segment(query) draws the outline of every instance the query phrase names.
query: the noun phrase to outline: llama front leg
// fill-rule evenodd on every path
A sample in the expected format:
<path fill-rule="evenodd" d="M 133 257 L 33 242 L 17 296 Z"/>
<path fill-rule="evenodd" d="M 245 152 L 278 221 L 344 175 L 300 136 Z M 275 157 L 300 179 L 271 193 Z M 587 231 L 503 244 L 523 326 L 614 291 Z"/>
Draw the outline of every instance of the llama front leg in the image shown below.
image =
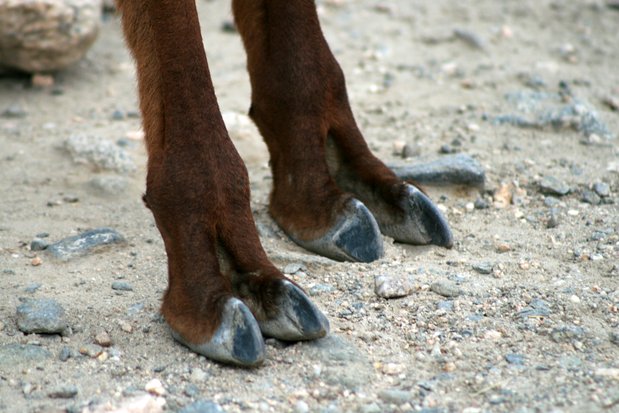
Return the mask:
<path fill-rule="evenodd" d="M 161 311 L 172 331 L 173 337 L 191 349 L 214 360 L 248 367 L 258 365 L 265 359 L 262 333 L 286 340 L 303 340 L 324 336 L 329 329 L 326 318 L 298 287 L 284 277 L 268 260 L 261 246 L 249 206 L 249 188 L 247 172 L 227 133 L 216 100 L 205 54 L 194 0 L 152 0 L 138 1 L 122 0 L 118 2 L 127 42 L 137 62 L 140 100 L 148 155 L 147 189 L 143 200 L 151 210 L 163 239 L 168 259 L 169 280 Z"/>
<path fill-rule="evenodd" d="M 233 0 L 233 8 L 238 28 L 245 45 L 252 88 L 251 116 L 261 132 L 270 151 L 273 176 L 273 189 L 270 202 L 270 214 L 289 236 L 301 246 L 331 258 L 358 261 L 372 261 L 383 255 L 380 231 L 400 241 L 416 244 L 435 244 L 448 247 L 454 242 L 445 218 L 424 193 L 412 185 L 403 182 L 379 160 L 372 155 L 356 124 L 348 101 L 344 77 L 321 32 L 314 0 L 291 0 L 284 2 L 273 0 Z"/>

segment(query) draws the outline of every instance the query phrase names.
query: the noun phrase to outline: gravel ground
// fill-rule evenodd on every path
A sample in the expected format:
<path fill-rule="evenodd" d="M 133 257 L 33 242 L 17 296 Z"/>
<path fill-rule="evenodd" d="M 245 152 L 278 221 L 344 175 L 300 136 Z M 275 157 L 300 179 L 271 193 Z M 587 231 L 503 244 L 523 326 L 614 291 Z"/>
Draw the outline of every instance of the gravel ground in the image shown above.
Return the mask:
<path fill-rule="evenodd" d="M 486 187 L 427 187 L 451 223 L 457 241 L 453 250 L 399 245 L 386 238 L 386 257 L 371 264 L 338 263 L 307 253 L 290 242 L 267 215 L 267 202 L 271 181 L 266 149 L 247 117 L 249 86 L 240 38 L 227 29 L 230 18 L 228 2 L 198 0 L 211 68 L 224 117 L 250 172 L 253 208 L 264 246 L 274 262 L 310 293 L 330 319 L 333 333 L 325 340 L 292 345 L 268 339 L 265 366 L 249 371 L 220 366 L 175 344 L 157 311 L 166 282 L 166 259 L 152 216 L 142 205 L 145 154 L 139 129 L 133 64 L 123 44 L 117 18 L 106 14 L 100 38 L 84 61 L 54 76 L 54 86 L 32 86 L 30 77 L 0 76 L 0 412 L 112 411 L 116 406 L 135 411 L 230 412 L 244 411 L 345 412 L 619 412 L 619 98 L 618 11 L 614 2 L 526 0 L 518 2 L 477 1 L 474 9 L 445 0 L 334 0 L 318 2 L 324 31 L 346 74 L 352 106 L 372 149 L 390 165 L 417 164 L 460 152 L 476 159 L 486 171 Z M 110 240 L 110 245 L 62 260 L 46 249 L 48 245 L 95 228 L 113 228 L 90 235 Z M 37 319 L 37 309 L 43 309 L 44 320 Z"/>

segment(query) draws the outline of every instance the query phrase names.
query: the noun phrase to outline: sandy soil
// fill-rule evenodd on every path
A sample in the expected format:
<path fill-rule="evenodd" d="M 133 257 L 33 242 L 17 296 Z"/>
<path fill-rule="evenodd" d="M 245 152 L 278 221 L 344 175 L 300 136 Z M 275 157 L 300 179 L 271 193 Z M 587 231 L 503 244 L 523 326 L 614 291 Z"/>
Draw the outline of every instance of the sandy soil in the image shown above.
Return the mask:
<path fill-rule="evenodd" d="M 270 180 L 267 152 L 255 132 L 235 121 L 237 144 L 251 174 L 252 204 L 265 248 L 275 263 L 306 288 L 331 320 L 332 336 L 321 343 L 288 345 L 269 340 L 266 365 L 251 372 L 222 366 L 197 356 L 174 342 L 157 312 L 166 282 L 166 261 L 160 237 L 140 199 L 144 186 L 144 149 L 135 134 L 139 129 L 133 65 L 123 43 L 116 17 L 107 16 L 99 39 L 84 61 L 56 75 L 54 88 L 32 88 L 28 77 L 0 77 L 0 111 L 18 104 L 26 113 L 22 118 L 0 117 L 0 347 L 15 343 L 35 345 L 49 352 L 49 357 L 0 364 L 0 412 L 78 411 L 103 405 L 121 405 L 141 393 L 152 378 L 162 382 L 167 411 L 177 411 L 197 400 L 211 400 L 227 411 L 303 411 L 546 412 L 619 411 L 619 152 L 618 141 L 599 133 L 589 136 L 570 127 L 526 128 L 491 121 L 497 116 L 519 112 L 534 117 L 545 110 L 534 93 L 578 99 L 595 111 L 611 133 L 619 131 L 619 114 L 608 99 L 619 98 L 619 12 L 598 1 L 478 1 L 473 8 L 461 2 L 402 0 L 322 1 L 319 5 L 324 31 L 347 76 L 350 100 L 372 150 L 390 164 L 440 158 L 440 151 L 456 150 L 473 156 L 485 167 L 488 181 L 484 191 L 468 188 L 428 188 L 434 199 L 444 208 L 458 242 L 452 250 L 387 243 L 386 257 L 372 264 L 341 264 L 307 253 L 290 242 L 269 218 L 266 209 Z M 231 120 L 249 106 L 249 86 L 240 38 L 220 28 L 230 16 L 227 1 L 199 1 L 211 69 L 222 109 Z M 48 233 L 52 242 L 87 229 L 106 226 L 118 230 L 128 243 L 64 263 L 28 247 L 37 234 Z M 120 144 L 134 160 L 138 170 L 127 174 L 75 163 L 63 148 L 63 141 L 75 134 L 92 135 Z M 64 307 L 72 332 L 66 336 L 24 335 L 15 324 L 20 297 L 54 298 Z M 415 287 L 408 297 L 388 301 L 374 294 L 374 277 L 383 274 L 410 280 Z M 104 329 L 114 343 L 95 358 L 79 353 Z M 543 194 L 539 182 L 549 175 L 565 182 L 571 191 L 563 197 Z M 583 203 L 583 193 L 597 183 L 607 183 L 611 194 Z M 101 191 L 91 181 L 102 176 L 118 178 L 126 187 Z M 408 144 L 414 156 L 406 160 L 393 152 L 399 141 Z M 55 389 L 76 385 L 77 395 L 53 398 Z M 455 297 L 437 295 L 436 282 L 449 283 Z M 129 282 L 133 291 L 112 290 L 112 281 Z M 505 98 L 514 92 L 526 94 L 527 104 Z"/>

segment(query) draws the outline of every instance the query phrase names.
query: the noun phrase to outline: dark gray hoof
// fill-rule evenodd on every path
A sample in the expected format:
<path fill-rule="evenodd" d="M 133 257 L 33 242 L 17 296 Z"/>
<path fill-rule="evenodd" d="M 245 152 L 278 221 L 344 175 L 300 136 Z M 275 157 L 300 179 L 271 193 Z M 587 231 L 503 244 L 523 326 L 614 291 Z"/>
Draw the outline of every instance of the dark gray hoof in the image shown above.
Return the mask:
<path fill-rule="evenodd" d="M 340 261 L 371 262 L 382 257 L 384 253 L 382 239 L 378 225 L 369 210 L 359 200 L 351 199 L 346 205 L 341 216 L 333 227 L 322 237 L 314 240 L 306 241 L 290 236 L 300 246 L 308 250 L 332 259 Z"/>
<path fill-rule="evenodd" d="M 282 284 L 276 305 L 279 311 L 276 317 L 263 321 L 259 321 L 259 325 L 262 332 L 265 336 L 272 337 L 282 340 L 291 341 L 311 340 L 321 338 L 327 335 L 329 331 L 329 324 L 328 320 L 324 315 L 303 292 L 303 291 L 292 283 L 284 280 Z"/>
<path fill-rule="evenodd" d="M 453 247 L 453 235 L 446 220 L 441 212 L 425 194 L 412 185 L 406 184 L 405 195 L 401 205 L 405 212 L 404 218 L 398 222 L 386 224 L 381 224 L 381 231 L 399 242 L 421 245 L 432 244 L 449 248 Z"/>
<path fill-rule="evenodd" d="M 235 298 L 230 298 L 224 305 L 221 324 L 209 341 L 199 344 L 188 343 L 180 334 L 173 330 L 172 334 L 175 339 L 193 351 L 206 357 L 219 362 L 246 367 L 254 367 L 260 365 L 264 361 L 265 355 L 264 343 L 260 329 L 257 322 L 251 312 L 243 302 Z"/>

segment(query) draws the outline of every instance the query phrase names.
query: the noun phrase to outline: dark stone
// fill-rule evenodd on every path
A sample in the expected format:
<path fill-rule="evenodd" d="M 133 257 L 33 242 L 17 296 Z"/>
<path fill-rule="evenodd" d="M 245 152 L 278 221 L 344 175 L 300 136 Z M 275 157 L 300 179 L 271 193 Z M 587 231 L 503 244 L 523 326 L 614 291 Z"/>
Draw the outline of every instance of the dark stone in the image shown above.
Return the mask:
<path fill-rule="evenodd" d="M 48 397 L 53 398 L 58 398 L 67 399 L 75 397 L 78 393 L 78 388 L 74 385 L 61 385 L 54 388 L 48 392 Z"/>
<path fill-rule="evenodd" d="M 489 207 L 489 203 L 484 199 L 480 197 L 479 197 L 475 200 L 474 204 L 474 208 L 477 209 L 488 209 Z"/>
<path fill-rule="evenodd" d="M 119 233 L 112 229 L 108 228 L 100 228 L 84 232 L 78 235 L 69 237 L 48 246 L 46 251 L 54 257 L 65 262 L 76 257 L 85 255 L 96 249 L 106 245 L 122 243 L 126 240 Z"/>
<path fill-rule="evenodd" d="M 56 301 L 52 299 L 43 298 L 41 299 L 24 299 L 22 304 L 17 307 L 17 325 L 19 330 L 27 334 L 33 333 L 54 334 L 62 334 L 66 332 L 68 326 L 65 319 L 63 307 Z"/>
<path fill-rule="evenodd" d="M 437 160 L 420 164 L 412 165 L 390 165 L 390 167 L 398 177 L 404 180 L 410 179 L 421 184 L 434 185 L 462 185 L 483 188 L 485 181 L 485 172 L 482 166 L 475 159 L 465 153 L 442 157 Z"/>
<path fill-rule="evenodd" d="M 524 355 L 512 353 L 510 354 L 505 355 L 505 359 L 509 364 L 520 365 L 524 365 L 525 359 Z"/>
<path fill-rule="evenodd" d="M 592 191 L 588 190 L 583 190 L 581 198 L 582 202 L 584 202 L 593 205 L 598 205 L 601 203 L 601 199 L 599 195 Z"/>
<path fill-rule="evenodd" d="M 70 347 L 64 346 L 60 351 L 58 355 L 58 359 L 63 362 L 66 361 L 74 355 L 74 354 Z"/>
<path fill-rule="evenodd" d="M 36 238 L 31 241 L 30 248 L 31 251 L 41 251 L 46 249 L 49 245 L 49 243 L 44 240 L 39 238 Z"/>
<path fill-rule="evenodd" d="M 564 326 L 557 327 L 553 329 L 550 335 L 553 341 L 558 343 L 565 342 L 570 342 L 574 340 L 580 339 L 585 336 L 585 331 L 582 327 L 570 325 Z"/>
<path fill-rule="evenodd" d="M 133 291 L 133 289 L 132 285 L 127 282 L 123 281 L 114 281 L 111 286 L 112 289 L 119 291 Z"/>
<path fill-rule="evenodd" d="M 519 312 L 518 315 L 523 318 L 536 317 L 544 317 L 550 315 L 550 309 L 548 304 L 546 301 L 539 299 L 533 299 L 527 307 Z"/>
<path fill-rule="evenodd" d="M 593 186 L 593 191 L 598 195 L 601 197 L 606 197 L 610 196 L 610 187 L 607 183 L 601 182 L 595 182 Z"/>
<path fill-rule="evenodd" d="M 561 181 L 554 177 L 550 176 L 545 176 L 540 182 L 540 191 L 545 194 L 549 195 L 564 196 L 570 192 L 570 188 L 565 182 Z"/>
<path fill-rule="evenodd" d="M 494 264 L 490 262 L 481 262 L 472 265 L 472 268 L 476 271 L 481 274 L 491 274 L 493 270 L 494 266 Z"/>
<path fill-rule="evenodd" d="M 42 285 L 41 283 L 32 283 L 30 284 L 24 288 L 24 291 L 28 293 L 33 293 L 37 291 Z"/>

